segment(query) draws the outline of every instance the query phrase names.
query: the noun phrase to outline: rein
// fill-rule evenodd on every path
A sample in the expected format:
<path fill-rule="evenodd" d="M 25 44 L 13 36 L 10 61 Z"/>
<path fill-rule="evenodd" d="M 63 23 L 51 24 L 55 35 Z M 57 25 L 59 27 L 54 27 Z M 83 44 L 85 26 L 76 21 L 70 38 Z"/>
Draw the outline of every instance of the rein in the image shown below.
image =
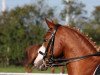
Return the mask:
<path fill-rule="evenodd" d="M 77 57 L 66 59 L 52 59 L 53 63 L 58 62 L 62 64 L 50 64 L 53 66 L 65 66 L 65 65 L 70 63 L 73 62 L 78 61 L 83 59 L 88 58 L 92 56 L 100 56 L 100 52 L 98 52 L 96 53 L 83 56 Z M 64 62 L 66 63 L 63 63 Z"/>
<path fill-rule="evenodd" d="M 57 30 L 60 25 L 58 23 L 57 26 L 56 24 L 53 32 L 50 38 L 49 42 L 47 46 L 46 51 L 47 52 L 43 53 L 40 51 L 39 53 L 43 55 L 44 62 L 47 57 L 47 54 L 50 47 L 51 56 L 48 60 L 49 62 L 50 63 L 46 65 L 51 66 L 64 66 L 72 62 L 78 61 L 83 59 L 88 58 L 92 56 L 100 56 L 100 52 L 96 52 L 96 53 L 83 56 L 71 58 L 65 59 L 55 59 L 53 53 L 54 49 L 54 45 L 55 37 Z M 58 62 L 57 64 L 53 64 L 57 62 Z"/>

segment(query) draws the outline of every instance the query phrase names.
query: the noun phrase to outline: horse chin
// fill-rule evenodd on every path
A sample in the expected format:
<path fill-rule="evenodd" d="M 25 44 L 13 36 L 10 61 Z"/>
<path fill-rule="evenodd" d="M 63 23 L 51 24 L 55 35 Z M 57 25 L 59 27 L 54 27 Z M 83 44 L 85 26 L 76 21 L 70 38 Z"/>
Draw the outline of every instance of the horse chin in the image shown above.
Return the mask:
<path fill-rule="evenodd" d="M 39 66 L 38 70 L 43 71 L 45 71 L 49 68 L 47 67 L 43 64 L 40 66 Z"/>
<path fill-rule="evenodd" d="M 36 69 L 38 69 L 40 71 L 44 71 L 48 69 L 48 68 L 43 62 L 43 60 L 40 60 L 39 62 L 34 65 Z"/>
<path fill-rule="evenodd" d="M 49 68 L 47 67 L 43 64 L 39 66 L 35 66 L 36 69 L 40 71 L 45 71 Z"/>

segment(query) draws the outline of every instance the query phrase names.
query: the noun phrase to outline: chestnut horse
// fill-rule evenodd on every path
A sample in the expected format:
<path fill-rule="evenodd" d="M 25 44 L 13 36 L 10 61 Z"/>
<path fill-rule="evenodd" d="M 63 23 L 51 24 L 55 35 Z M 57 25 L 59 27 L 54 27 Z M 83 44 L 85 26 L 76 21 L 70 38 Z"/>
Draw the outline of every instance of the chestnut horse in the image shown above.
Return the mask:
<path fill-rule="evenodd" d="M 97 51 L 93 42 L 86 36 L 79 31 L 75 29 L 68 26 L 64 26 L 59 24 L 54 24 L 53 22 L 46 20 L 46 22 L 49 28 L 48 32 L 45 34 L 44 39 L 45 40 L 42 46 L 39 48 L 38 55 L 35 60 L 34 63 L 35 67 L 39 69 L 43 69 L 48 67 L 48 63 L 50 65 L 53 65 L 53 62 L 58 61 L 61 63 L 65 63 L 67 69 L 68 75 L 96 75 L 100 75 L 100 52 L 97 52 Z M 65 58 L 63 59 L 58 58 L 60 57 L 62 56 Z M 99 71 L 98 74 L 97 73 L 97 71 Z M 51 55 L 47 54 L 50 53 Z M 51 63 L 52 61 L 52 64 Z"/>
<path fill-rule="evenodd" d="M 42 46 L 40 45 L 31 45 L 33 46 L 28 46 L 30 47 L 26 48 L 25 55 L 24 65 L 26 72 L 30 72 L 28 73 L 32 72 L 32 70 L 34 67 L 34 61 L 37 55 L 38 49 Z M 59 68 L 61 69 L 61 73 L 65 73 L 64 67 L 62 66 Z M 51 67 L 51 73 L 55 73 L 55 67 Z"/>

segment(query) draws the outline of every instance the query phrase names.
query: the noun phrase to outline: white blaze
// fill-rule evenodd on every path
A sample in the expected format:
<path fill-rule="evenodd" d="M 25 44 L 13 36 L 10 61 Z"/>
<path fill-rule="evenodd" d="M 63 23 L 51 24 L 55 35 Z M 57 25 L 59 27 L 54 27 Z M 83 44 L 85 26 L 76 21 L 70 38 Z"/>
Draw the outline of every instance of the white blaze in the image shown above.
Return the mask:
<path fill-rule="evenodd" d="M 42 53 L 45 53 L 46 48 L 42 45 L 39 49 L 38 52 L 38 55 L 34 62 L 34 64 L 36 64 L 41 60 L 43 59 L 43 55 L 39 53 L 40 50 Z"/>

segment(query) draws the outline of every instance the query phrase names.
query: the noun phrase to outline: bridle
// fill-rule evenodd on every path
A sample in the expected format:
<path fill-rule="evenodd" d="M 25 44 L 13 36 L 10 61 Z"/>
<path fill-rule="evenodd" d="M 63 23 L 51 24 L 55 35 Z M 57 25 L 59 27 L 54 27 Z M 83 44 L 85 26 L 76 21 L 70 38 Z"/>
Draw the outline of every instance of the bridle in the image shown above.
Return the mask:
<path fill-rule="evenodd" d="M 50 65 L 51 63 L 52 65 L 54 57 L 53 53 L 54 47 L 55 36 L 58 28 L 60 25 L 58 23 L 56 26 L 55 24 L 54 31 L 52 32 L 48 31 L 51 33 L 51 36 L 48 40 L 48 45 L 47 45 L 45 53 L 44 53 L 40 51 L 38 52 L 43 55 L 43 60 L 45 61 L 46 60 L 49 49 L 50 49 L 50 54 L 51 52 L 50 56 L 51 55 L 50 59 L 48 59 Z M 45 39 L 44 42 L 46 42 Z"/>
<path fill-rule="evenodd" d="M 100 52 L 96 52 L 96 53 L 83 56 L 71 58 L 66 59 L 62 59 L 58 58 L 60 59 L 55 59 L 54 55 L 53 54 L 54 50 L 54 46 L 55 36 L 58 29 L 61 25 L 57 24 L 56 24 L 54 28 L 54 31 L 52 33 L 47 46 L 45 53 L 42 53 L 40 50 L 39 53 L 43 55 L 43 60 L 45 61 L 47 58 L 49 63 L 46 65 L 51 66 L 65 66 L 65 65 L 70 63 L 73 62 L 78 61 L 83 59 L 88 58 L 92 56 L 100 56 Z M 48 60 L 47 55 L 50 48 L 51 56 Z M 57 64 L 54 63 L 58 62 L 57 63 Z"/>

